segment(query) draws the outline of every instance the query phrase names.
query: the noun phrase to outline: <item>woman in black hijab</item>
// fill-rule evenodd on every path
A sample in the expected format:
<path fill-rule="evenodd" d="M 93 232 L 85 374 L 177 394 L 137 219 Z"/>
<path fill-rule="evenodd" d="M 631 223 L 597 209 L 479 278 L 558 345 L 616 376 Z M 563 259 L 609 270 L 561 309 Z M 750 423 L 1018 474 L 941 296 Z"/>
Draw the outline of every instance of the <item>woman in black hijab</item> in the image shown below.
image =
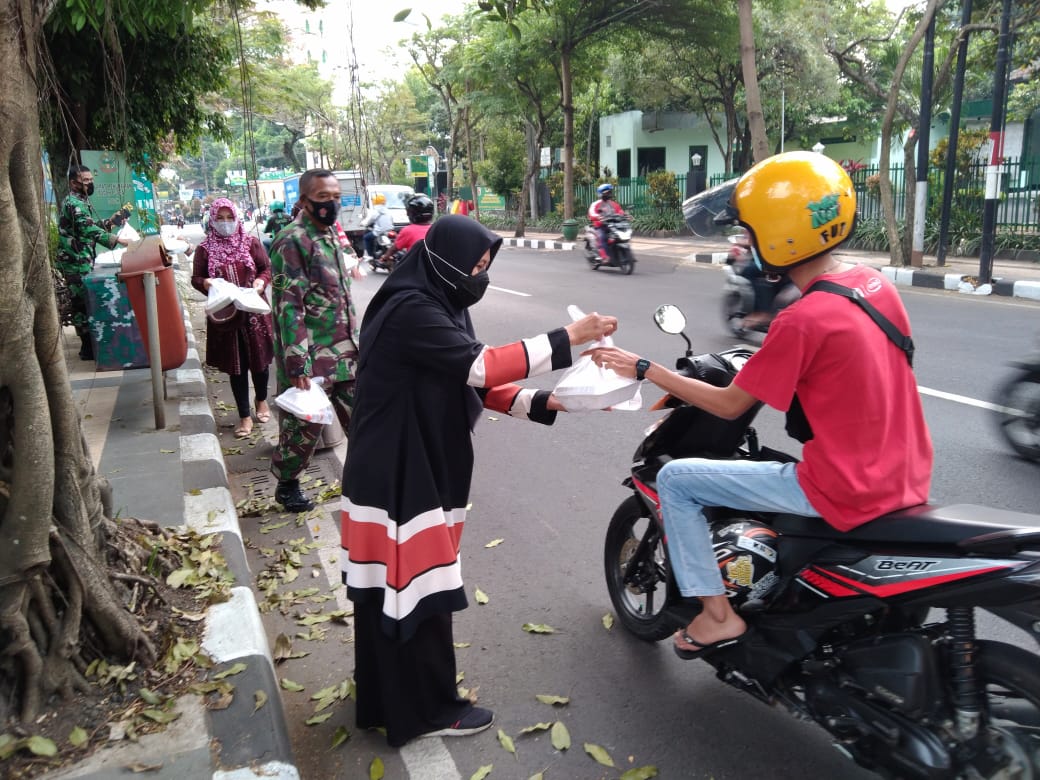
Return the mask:
<path fill-rule="evenodd" d="M 571 347 L 614 333 L 617 319 L 593 314 L 563 328 L 502 347 L 487 347 L 476 339 L 468 309 L 481 298 L 488 285 L 488 270 L 503 240 L 476 221 L 457 215 L 439 219 L 397 266 L 368 305 L 361 328 L 358 377 L 343 482 L 341 566 L 349 597 L 354 603 L 358 727 L 385 727 L 389 745 L 399 746 L 420 735 L 462 735 L 480 732 L 492 725 L 493 713 L 458 697 L 451 613 L 467 607 L 459 563 L 459 545 L 466 514 L 473 466 L 472 431 L 483 407 L 551 425 L 560 406 L 549 392 L 522 388 L 511 382 L 571 365 Z"/>

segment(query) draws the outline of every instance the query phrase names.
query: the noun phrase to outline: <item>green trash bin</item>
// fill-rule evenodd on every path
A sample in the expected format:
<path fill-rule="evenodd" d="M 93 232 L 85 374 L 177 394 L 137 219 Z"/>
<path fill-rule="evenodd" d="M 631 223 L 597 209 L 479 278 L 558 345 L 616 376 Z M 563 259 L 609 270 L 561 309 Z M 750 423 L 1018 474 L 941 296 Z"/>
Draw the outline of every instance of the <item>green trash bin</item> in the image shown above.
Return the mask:
<path fill-rule="evenodd" d="M 563 237 L 565 241 L 575 241 L 577 237 L 579 226 L 578 220 L 572 218 L 563 221 L 562 228 Z"/>

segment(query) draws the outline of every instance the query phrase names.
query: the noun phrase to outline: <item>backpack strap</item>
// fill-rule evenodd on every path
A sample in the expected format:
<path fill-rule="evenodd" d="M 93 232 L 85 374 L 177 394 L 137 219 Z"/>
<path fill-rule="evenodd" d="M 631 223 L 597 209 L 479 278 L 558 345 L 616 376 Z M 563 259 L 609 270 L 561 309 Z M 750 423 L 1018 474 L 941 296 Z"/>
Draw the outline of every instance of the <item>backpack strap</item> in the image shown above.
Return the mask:
<path fill-rule="evenodd" d="M 873 321 L 898 348 L 905 354 L 909 364 L 912 369 L 915 347 L 911 337 L 903 333 L 856 289 L 847 287 L 828 280 L 819 280 L 810 285 L 803 293 L 803 297 L 811 292 L 820 291 L 832 293 L 848 299 L 855 303 L 868 314 Z"/>

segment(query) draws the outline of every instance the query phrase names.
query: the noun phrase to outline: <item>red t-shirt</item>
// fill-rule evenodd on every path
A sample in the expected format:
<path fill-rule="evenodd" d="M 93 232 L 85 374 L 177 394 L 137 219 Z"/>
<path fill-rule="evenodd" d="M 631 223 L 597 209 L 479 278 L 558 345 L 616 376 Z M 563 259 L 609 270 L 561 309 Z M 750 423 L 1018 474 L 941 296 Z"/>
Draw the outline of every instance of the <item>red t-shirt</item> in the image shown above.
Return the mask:
<path fill-rule="evenodd" d="M 802 462 L 797 465 L 798 482 L 814 507 L 830 525 L 846 531 L 886 513 L 927 501 L 932 467 L 932 446 L 914 376 L 903 353 L 852 300 L 817 290 L 783 310 L 773 322 L 761 349 L 743 367 L 734 381 L 740 388 L 772 407 L 786 412 L 796 391 L 813 430 L 814 438 L 804 445 Z M 894 286 L 875 270 L 860 265 L 847 272 L 818 276 L 858 290 L 903 333 L 910 333 L 908 317 Z"/>
<path fill-rule="evenodd" d="M 432 224 L 418 224 L 412 223 L 401 228 L 394 241 L 396 248 L 407 251 L 413 244 L 425 237 Z"/>

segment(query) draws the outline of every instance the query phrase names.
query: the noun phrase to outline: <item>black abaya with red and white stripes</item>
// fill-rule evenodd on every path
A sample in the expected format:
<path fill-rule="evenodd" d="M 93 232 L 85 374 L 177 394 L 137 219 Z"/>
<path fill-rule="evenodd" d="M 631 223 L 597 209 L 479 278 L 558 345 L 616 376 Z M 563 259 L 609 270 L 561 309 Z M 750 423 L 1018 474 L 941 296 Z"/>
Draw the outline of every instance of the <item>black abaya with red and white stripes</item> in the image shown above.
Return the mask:
<path fill-rule="evenodd" d="M 357 709 L 359 727 L 384 726 L 391 745 L 399 745 L 420 734 L 449 725 L 463 715 L 469 705 L 456 699 L 450 613 L 467 607 L 459 561 L 459 544 L 466 515 L 473 463 L 471 432 L 482 407 L 551 425 L 556 414 L 547 410 L 548 392 L 521 388 L 511 382 L 571 365 L 570 342 L 563 328 L 502 347 L 489 347 L 476 340 L 467 310 L 454 306 L 449 292 L 453 270 L 468 274 L 487 250 L 495 254 L 502 240 L 469 218 L 446 217 L 433 224 L 425 242 L 417 243 L 369 304 L 361 329 L 358 381 L 343 482 L 341 567 L 349 596 L 355 603 Z"/>

